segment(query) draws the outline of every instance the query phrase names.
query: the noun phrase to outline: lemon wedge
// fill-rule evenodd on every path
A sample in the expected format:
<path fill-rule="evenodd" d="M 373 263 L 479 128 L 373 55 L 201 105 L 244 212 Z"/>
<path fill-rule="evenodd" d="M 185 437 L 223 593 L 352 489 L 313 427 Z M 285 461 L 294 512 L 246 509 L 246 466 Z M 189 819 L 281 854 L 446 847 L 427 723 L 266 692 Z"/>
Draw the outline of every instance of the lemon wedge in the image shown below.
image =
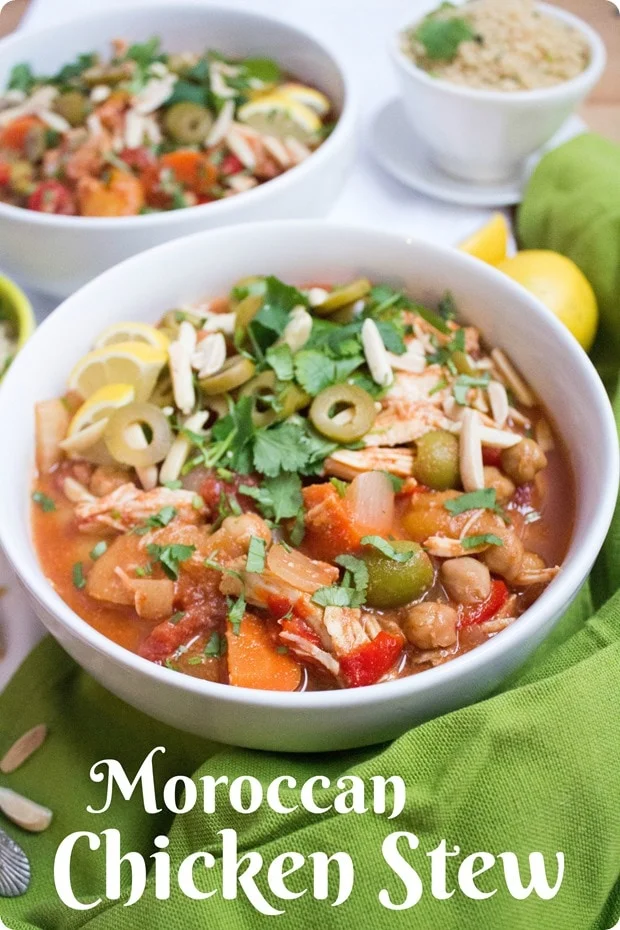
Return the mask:
<path fill-rule="evenodd" d="M 99 336 L 94 346 L 95 349 L 119 343 L 130 342 L 143 342 L 154 347 L 167 351 L 169 340 L 163 332 L 148 324 L 135 322 L 122 322 L 113 324 L 105 329 Z"/>
<path fill-rule="evenodd" d="M 326 116 L 331 108 L 331 101 L 322 93 L 314 88 L 298 83 L 287 83 L 278 88 L 279 93 L 295 101 L 308 107 L 322 117 Z"/>
<path fill-rule="evenodd" d="M 67 433 L 68 438 L 89 427 L 94 423 L 108 417 L 119 408 L 133 402 L 135 398 L 135 389 L 131 384 L 116 383 L 103 386 L 93 393 L 81 406 L 76 412 L 70 422 Z"/>
<path fill-rule="evenodd" d="M 243 105 L 238 112 L 238 120 L 261 133 L 281 138 L 292 137 L 304 143 L 312 142 L 320 131 L 322 124 L 320 119 L 310 107 L 278 91 L 264 95 Z"/>
<path fill-rule="evenodd" d="M 147 400 L 152 392 L 158 377 L 168 359 L 167 351 L 141 342 L 129 341 L 101 347 L 86 354 L 74 367 L 69 377 L 69 388 L 77 392 L 85 399 L 91 398 L 100 388 L 114 384 L 124 384 L 132 386 L 135 390 L 135 398 L 138 402 Z"/>
<path fill-rule="evenodd" d="M 497 212 L 486 224 L 465 240 L 459 244 L 459 249 L 491 265 L 496 265 L 505 260 L 507 256 L 509 233 L 508 224 L 503 214 Z"/>

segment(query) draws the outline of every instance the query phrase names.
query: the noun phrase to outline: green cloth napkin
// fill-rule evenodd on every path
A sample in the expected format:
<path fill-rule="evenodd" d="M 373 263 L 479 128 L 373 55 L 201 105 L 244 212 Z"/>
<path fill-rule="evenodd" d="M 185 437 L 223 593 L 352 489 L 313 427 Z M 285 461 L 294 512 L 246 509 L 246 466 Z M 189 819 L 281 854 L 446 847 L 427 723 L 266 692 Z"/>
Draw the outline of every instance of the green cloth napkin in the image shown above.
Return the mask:
<path fill-rule="evenodd" d="M 518 217 L 517 229 L 521 247 L 527 249 L 550 249 L 567 255 L 579 266 L 593 286 L 598 300 L 601 316 L 599 335 L 594 354 L 605 378 L 617 371 L 620 348 L 620 146 L 594 133 L 585 133 L 552 151 L 543 158 L 531 178 Z"/>

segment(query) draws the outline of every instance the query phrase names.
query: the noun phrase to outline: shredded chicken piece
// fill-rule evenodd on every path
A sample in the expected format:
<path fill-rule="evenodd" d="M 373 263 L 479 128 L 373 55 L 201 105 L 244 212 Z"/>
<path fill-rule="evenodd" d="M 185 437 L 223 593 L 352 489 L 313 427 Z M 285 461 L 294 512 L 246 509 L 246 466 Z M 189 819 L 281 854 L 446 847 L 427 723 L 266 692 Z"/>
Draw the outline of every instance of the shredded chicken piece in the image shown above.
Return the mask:
<path fill-rule="evenodd" d="M 450 422 L 444 415 L 441 409 L 429 402 L 410 402 L 403 399 L 393 401 L 378 414 L 372 430 L 363 439 L 365 446 L 391 446 L 404 445 L 418 439 L 427 432 L 440 429 L 447 429 Z"/>
<path fill-rule="evenodd" d="M 413 450 L 406 448 L 393 448 L 372 447 L 362 450 L 339 450 L 327 459 L 324 466 L 326 474 L 335 476 L 345 480 L 353 480 L 357 475 L 370 471 L 385 471 L 399 477 L 406 478 L 411 476 L 413 471 Z"/>
<path fill-rule="evenodd" d="M 359 647 L 371 642 L 371 638 L 366 631 L 362 618 L 362 613 L 360 608 L 328 607 L 324 609 L 323 621 L 333 644 L 333 650 L 338 658 L 349 654 Z"/>
<path fill-rule="evenodd" d="M 552 581 L 562 569 L 558 566 L 549 567 L 529 570 L 527 569 L 521 571 L 513 581 L 516 586 L 523 587 L 538 584 L 546 584 Z"/>
<path fill-rule="evenodd" d="M 161 487 L 148 491 L 141 491 L 133 483 L 127 483 L 105 496 L 95 500 L 78 503 L 75 509 L 76 518 L 79 530 L 83 532 L 96 531 L 104 526 L 119 532 L 124 532 L 137 526 L 166 507 L 171 505 L 176 511 L 175 518 L 185 523 L 196 524 L 205 514 L 204 506 L 194 507 L 198 500 L 193 492 L 181 489 L 173 490 Z"/>
<path fill-rule="evenodd" d="M 286 642 L 292 652 L 302 658 L 309 658 L 317 662 L 325 668 L 333 675 L 337 678 L 340 672 L 340 666 L 338 661 L 328 652 L 320 648 L 308 640 L 289 631 L 282 631 L 280 634 L 280 639 Z"/>

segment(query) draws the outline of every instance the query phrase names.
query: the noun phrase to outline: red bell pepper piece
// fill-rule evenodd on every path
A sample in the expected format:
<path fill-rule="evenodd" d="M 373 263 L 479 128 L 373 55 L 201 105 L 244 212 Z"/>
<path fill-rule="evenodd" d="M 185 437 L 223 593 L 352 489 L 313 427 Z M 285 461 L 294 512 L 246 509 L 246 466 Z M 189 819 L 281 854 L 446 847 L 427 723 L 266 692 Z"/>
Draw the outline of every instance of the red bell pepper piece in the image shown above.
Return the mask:
<path fill-rule="evenodd" d="M 51 214 L 66 215 L 73 215 L 75 211 L 75 205 L 71 193 L 67 187 L 55 180 L 48 180 L 40 183 L 29 197 L 27 204 L 30 210 Z"/>
<path fill-rule="evenodd" d="M 240 159 L 232 153 L 225 156 L 221 163 L 220 170 L 223 175 L 230 175 L 238 173 L 244 169 L 244 166 Z"/>
<path fill-rule="evenodd" d="M 459 605 L 459 619 L 458 626 L 462 628 L 468 626 L 481 623 L 493 617 L 504 605 L 508 597 L 508 589 L 504 581 L 495 579 L 491 584 L 491 591 L 487 599 L 475 605 L 467 607 Z"/>
<path fill-rule="evenodd" d="M 483 464 L 486 466 L 493 466 L 499 468 L 501 467 L 501 452 L 502 450 L 496 447 L 491 447 L 483 446 L 482 455 L 483 453 Z"/>
<path fill-rule="evenodd" d="M 347 686 L 352 687 L 357 687 L 374 684 L 393 667 L 403 649 L 403 642 L 402 638 L 382 630 L 373 641 L 359 647 L 351 653 L 340 659 L 340 668 L 342 676 Z"/>

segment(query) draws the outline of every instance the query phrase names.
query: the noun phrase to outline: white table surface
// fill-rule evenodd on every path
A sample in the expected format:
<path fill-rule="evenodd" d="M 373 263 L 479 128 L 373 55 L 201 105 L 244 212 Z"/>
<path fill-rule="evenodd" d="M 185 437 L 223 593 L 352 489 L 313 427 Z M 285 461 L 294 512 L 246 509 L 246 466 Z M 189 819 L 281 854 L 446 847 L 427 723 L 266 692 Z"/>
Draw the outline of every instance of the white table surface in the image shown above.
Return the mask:
<path fill-rule="evenodd" d="M 455 244 L 486 220 L 490 210 L 454 206 L 417 194 L 390 177 L 376 164 L 369 152 L 366 139 L 370 117 L 385 101 L 396 94 L 396 83 L 386 50 L 389 37 L 407 19 L 414 20 L 436 4 L 433 0 L 235 0 L 234 0 L 220 0 L 220 5 L 263 11 L 305 29 L 330 45 L 347 61 L 353 77 L 357 82 L 361 107 L 358 152 L 356 163 L 328 219 L 406 233 L 442 244 Z M 0 585 L 7 586 L 8 592 L 0 601 L 0 633 L 6 641 L 7 654 L 0 664 L 0 691 L 43 632 L 0 552 Z M 124 6 L 127 0 L 34 0 L 21 28 L 35 28 L 77 16 L 100 7 Z M 57 301 L 44 295 L 29 292 L 39 320 L 55 308 Z M 131 0 L 146 3 L 150 0 Z"/>

